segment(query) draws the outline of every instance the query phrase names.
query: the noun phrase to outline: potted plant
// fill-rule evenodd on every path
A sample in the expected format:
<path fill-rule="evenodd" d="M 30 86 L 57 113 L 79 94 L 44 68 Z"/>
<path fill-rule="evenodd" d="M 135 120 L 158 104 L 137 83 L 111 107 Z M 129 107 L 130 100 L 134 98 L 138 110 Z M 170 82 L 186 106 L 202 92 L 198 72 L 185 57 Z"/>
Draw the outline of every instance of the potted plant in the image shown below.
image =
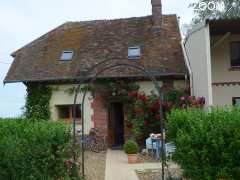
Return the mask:
<path fill-rule="evenodd" d="M 131 164 L 137 163 L 138 157 L 137 153 L 139 152 L 139 148 L 138 144 L 134 141 L 133 140 L 129 140 L 127 141 L 126 141 L 123 147 L 124 148 L 124 152 L 127 154 L 128 158 L 128 163 Z"/>

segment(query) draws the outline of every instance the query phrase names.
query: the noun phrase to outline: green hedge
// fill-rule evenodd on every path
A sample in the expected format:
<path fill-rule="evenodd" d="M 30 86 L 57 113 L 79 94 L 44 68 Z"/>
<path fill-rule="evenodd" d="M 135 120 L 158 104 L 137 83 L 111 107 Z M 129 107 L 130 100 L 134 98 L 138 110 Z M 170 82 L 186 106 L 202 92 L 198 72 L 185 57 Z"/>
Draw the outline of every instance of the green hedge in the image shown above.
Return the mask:
<path fill-rule="evenodd" d="M 41 180 L 56 179 L 60 177 L 67 179 L 68 177 L 67 168 L 64 161 L 70 158 L 69 148 L 70 148 L 71 135 L 70 128 L 63 123 L 45 122 L 30 122 L 26 120 L 14 120 L 12 119 L 6 120 L 0 119 L 0 126 L 0 179 L 4 179 L 29 180 L 31 179 L 36 180 Z"/>
<path fill-rule="evenodd" d="M 240 179 L 240 109 L 214 109 L 210 112 L 204 112 L 200 110 L 174 110 L 168 117 L 167 129 L 168 137 L 175 142 L 177 148 L 173 157 L 180 165 L 184 171 L 185 176 L 195 180 L 216 179 Z"/>

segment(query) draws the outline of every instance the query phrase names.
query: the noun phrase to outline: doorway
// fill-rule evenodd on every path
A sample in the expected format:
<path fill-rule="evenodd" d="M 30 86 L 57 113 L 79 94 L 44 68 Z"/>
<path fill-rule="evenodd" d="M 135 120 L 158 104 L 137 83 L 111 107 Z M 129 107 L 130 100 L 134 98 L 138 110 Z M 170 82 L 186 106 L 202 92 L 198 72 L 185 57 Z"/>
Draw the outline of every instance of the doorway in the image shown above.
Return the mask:
<path fill-rule="evenodd" d="M 109 113 L 108 132 L 108 137 L 109 147 L 114 148 L 119 148 L 123 145 L 124 141 L 124 117 L 123 104 L 119 102 L 111 102 L 109 106 Z"/>

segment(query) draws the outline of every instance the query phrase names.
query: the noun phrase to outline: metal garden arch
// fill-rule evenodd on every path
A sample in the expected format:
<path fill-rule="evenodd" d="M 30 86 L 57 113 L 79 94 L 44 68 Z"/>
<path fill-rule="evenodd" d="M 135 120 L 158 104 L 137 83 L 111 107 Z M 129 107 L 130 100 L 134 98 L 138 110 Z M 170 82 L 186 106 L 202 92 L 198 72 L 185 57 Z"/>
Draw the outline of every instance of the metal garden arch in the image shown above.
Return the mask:
<path fill-rule="evenodd" d="M 101 75 L 104 71 L 111 70 L 118 67 L 126 67 L 141 71 L 142 73 L 152 81 L 157 91 L 159 97 L 160 105 L 159 111 L 161 122 L 161 127 L 160 131 L 163 136 L 164 130 L 164 124 L 163 107 L 162 102 L 163 104 L 163 94 L 159 85 L 156 80 L 155 76 L 142 66 L 143 65 L 138 62 L 133 60 L 116 58 L 114 59 L 109 59 L 101 62 L 92 67 L 87 73 L 87 76 L 79 81 L 77 87 L 75 91 L 74 99 L 73 112 L 73 144 L 75 148 L 76 142 L 76 108 L 78 95 L 80 91 L 81 86 L 86 83 L 88 83 L 92 84 L 95 82 L 99 75 Z M 81 114 L 82 124 L 82 131 L 81 129 L 82 137 L 81 141 L 82 165 L 82 172 L 83 176 L 85 176 L 84 157 L 84 104 L 87 91 L 84 91 L 81 105 L 81 109 L 82 115 Z M 165 168 L 165 160 L 166 162 L 165 155 L 165 142 L 164 138 L 162 138 L 161 145 L 161 149 L 162 171 L 162 179 L 164 180 Z M 74 152 L 73 156 L 74 164 L 76 161 L 76 156 Z M 114 60 L 117 60 L 117 62 L 113 64 Z"/>

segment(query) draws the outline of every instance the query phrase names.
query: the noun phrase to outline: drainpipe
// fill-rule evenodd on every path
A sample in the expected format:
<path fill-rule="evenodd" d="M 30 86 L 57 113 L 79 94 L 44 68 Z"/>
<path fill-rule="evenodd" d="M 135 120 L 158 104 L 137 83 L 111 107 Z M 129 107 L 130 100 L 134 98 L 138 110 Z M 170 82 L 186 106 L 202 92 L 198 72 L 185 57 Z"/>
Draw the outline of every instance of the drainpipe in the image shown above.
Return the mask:
<path fill-rule="evenodd" d="M 182 40 L 181 45 L 183 50 L 184 60 L 185 58 L 185 63 L 187 67 L 189 73 L 190 83 L 190 87 L 191 95 L 194 96 L 194 92 L 193 79 L 193 75 L 189 59 L 185 46 L 183 41 Z"/>
<path fill-rule="evenodd" d="M 189 59 L 189 57 L 186 50 L 185 45 L 186 41 L 184 40 L 184 36 L 180 28 L 180 17 L 178 17 L 178 25 L 181 37 L 181 45 L 184 57 L 185 63 L 185 64 L 187 67 L 189 75 L 190 81 L 190 92 L 192 96 L 194 96 L 194 92 L 193 79 L 193 75 L 190 62 Z"/>

